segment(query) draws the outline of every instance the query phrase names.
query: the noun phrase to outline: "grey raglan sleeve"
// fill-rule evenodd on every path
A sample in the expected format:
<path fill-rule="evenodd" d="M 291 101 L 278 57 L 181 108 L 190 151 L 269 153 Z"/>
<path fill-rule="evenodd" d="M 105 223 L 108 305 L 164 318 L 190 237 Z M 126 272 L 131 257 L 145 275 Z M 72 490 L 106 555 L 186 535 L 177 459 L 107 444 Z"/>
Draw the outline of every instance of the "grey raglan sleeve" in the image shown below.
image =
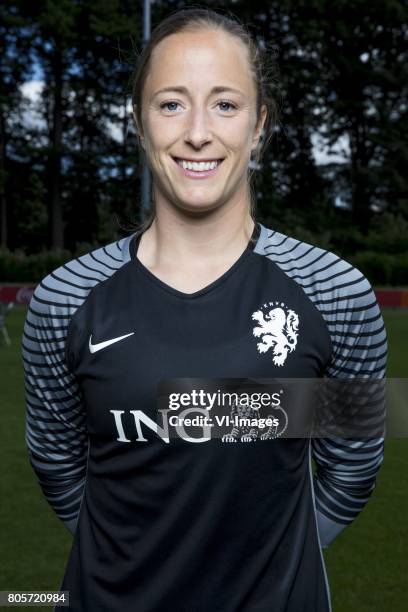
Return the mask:
<path fill-rule="evenodd" d="M 384 444 L 384 437 L 334 437 L 320 438 L 316 437 L 312 439 L 312 454 L 316 464 L 314 483 L 317 523 L 322 547 L 326 549 L 340 532 L 356 518 L 368 501 L 375 487 L 377 473 L 383 460 Z M 333 347 L 332 358 L 323 376 L 330 378 L 357 378 L 384 379 L 386 374 L 387 340 L 384 322 L 373 290 L 367 279 L 359 273 L 359 282 L 354 282 L 342 296 L 338 294 L 335 298 L 335 305 L 331 305 L 330 316 L 326 316 Z"/>
<path fill-rule="evenodd" d="M 70 532 L 74 533 L 81 503 L 86 477 L 88 453 L 88 441 L 83 400 L 79 386 L 67 367 L 65 360 L 65 345 L 70 317 L 75 307 L 56 291 L 52 293 L 47 290 L 47 277 L 36 289 L 30 302 L 25 321 L 21 346 L 24 370 L 26 407 L 25 420 L 25 439 L 28 450 L 29 461 L 36 475 L 45 498 Z"/>

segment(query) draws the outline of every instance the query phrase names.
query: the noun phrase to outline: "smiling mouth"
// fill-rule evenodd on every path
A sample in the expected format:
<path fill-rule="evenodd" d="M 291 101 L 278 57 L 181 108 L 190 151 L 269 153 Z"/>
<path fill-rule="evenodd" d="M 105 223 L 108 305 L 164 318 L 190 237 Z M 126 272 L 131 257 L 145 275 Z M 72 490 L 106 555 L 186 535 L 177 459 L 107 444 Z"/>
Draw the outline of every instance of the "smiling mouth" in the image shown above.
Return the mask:
<path fill-rule="evenodd" d="M 180 158 L 172 156 L 173 160 L 177 163 L 184 161 L 192 163 L 200 163 L 205 162 L 203 163 L 217 162 L 217 165 L 220 165 L 224 160 L 224 158 L 216 158 L 209 160 L 190 160 L 182 158 Z"/>
<path fill-rule="evenodd" d="M 225 158 L 215 159 L 211 160 L 211 162 L 204 162 L 204 160 L 200 160 L 205 164 L 209 164 L 210 166 L 206 168 L 200 166 L 195 165 L 201 162 L 189 162 L 194 163 L 195 167 L 190 167 L 184 166 L 181 162 L 186 160 L 172 156 L 172 160 L 173 159 L 184 176 L 184 177 L 192 179 L 204 179 L 215 176 L 218 172 L 221 165 Z M 214 162 L 218 162 L 215 165 Z"/>

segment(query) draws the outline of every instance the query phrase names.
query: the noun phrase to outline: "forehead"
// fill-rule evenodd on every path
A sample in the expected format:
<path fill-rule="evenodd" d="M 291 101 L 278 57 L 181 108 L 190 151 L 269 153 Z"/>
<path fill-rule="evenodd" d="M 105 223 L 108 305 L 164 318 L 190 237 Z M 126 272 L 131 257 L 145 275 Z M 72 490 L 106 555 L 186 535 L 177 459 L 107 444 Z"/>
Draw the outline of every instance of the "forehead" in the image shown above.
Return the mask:
<path fill-rule="evenodd" d="M 206 85 L 211 86 L 214 79 L 219 85 L 227 82 L 230 86 L 234 84 L 244 91 L 252 90 L 252 82 L 249 65 L 247 48 L 239 39 L 221 30 L 209 30 L 205 29 L 192 32 L 182 32 L 168 36 L 159 43 L 152 52 L 148 74 L 145 85 L 151 93 L 157 88 L 180 84 L 184 84 L 187 88 Z"/>

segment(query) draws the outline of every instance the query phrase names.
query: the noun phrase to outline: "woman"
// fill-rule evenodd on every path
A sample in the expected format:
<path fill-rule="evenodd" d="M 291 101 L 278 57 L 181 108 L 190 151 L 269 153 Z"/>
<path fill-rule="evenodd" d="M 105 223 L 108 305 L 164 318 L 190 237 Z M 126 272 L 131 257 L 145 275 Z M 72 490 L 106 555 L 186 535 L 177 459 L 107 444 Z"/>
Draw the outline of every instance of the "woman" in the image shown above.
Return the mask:
<path fill-rule="evenodd" d="M 60 589 L 70 591 L 70 609 L 77 611 L 324 612 L 332 609 L 322 551 L 360 513 L 373 489 L 383 453 L 383 438 L 362 440 L 283 438 L 276 434 L 256 439 L 256 427 L 242 432 L 235 426 L 223 434 L 195 436 L 179 425 L 169 429 L 169 413 L 180 416 L 181 403 L 157 410 L 164 397 L 177 401 L 224 380 L 253 378 L 384 377 L 386 362 L 386 337 L 382 318 L 370 284 L 360 272 L 334 254 L 264 227 L 254 216 L 249 167 L 251 156 L 259 158 L 261 130 L 270 135 L 275 119 L 275 105 L 259 51 L 241 24 L 210 10 L 194 9 L 174 13 L 156 28 L 136 70 L 133 91 L 134 117 L 141 144 L 152 172 L 154 206 L 148 222 L 131 235 L 69 262 L 41 280 L 29 306 L 23 340 L 27 404 L 26 438 L 31 462 L 47 499 L 75 537 Z M 205 412 L 187 401 L 185 414 Z M 311 469 L 312 454 L 318 467 L 314 478 Z"/>

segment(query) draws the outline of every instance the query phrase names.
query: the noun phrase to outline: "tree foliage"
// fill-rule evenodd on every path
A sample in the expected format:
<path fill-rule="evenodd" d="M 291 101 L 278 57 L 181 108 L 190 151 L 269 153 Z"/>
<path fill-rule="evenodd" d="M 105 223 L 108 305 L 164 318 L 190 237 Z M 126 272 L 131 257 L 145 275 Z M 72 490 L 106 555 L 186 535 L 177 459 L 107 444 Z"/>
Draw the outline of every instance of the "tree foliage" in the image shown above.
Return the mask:
<path fill-rule="evenodd" d="M 346 255 L 372 249 L 407 252 L 407 243 L 399 235 L 396 226 L 405 227 L 408 219 L 407 176 L 407 4 L 401 0 L 306 1 L 274 0 L 240 0 L 224 3 L 222 11 L 236 15 L 250 30 L 259 43 L 277 51 L 281 93 L 279 122 L 256 179 L 258 217 L 269 226 Z M 138 219 L 140 208 L 140 167 L 130 110 L 131 77 L 137 53 L 142 49 L 142 3 L 132 0 L 4 0 L 0 8 L 0 199 L 1 247 L 33 254 L 49 247 L 75 252 L 80 246 L 103 244 L 126 233 L 117 218 Z M 197 2 L 155 2 L 152 6 L 152 27 L 170 12 Z M 314 146 L 320 139 L 332 153 L 343 147 L 343 158 L 317 163 Z M 37 85 L 42 90 L 35 106 L 24 94 L 24 87 Z M 220 10 L 216 1 L 200 5 Z"/>

